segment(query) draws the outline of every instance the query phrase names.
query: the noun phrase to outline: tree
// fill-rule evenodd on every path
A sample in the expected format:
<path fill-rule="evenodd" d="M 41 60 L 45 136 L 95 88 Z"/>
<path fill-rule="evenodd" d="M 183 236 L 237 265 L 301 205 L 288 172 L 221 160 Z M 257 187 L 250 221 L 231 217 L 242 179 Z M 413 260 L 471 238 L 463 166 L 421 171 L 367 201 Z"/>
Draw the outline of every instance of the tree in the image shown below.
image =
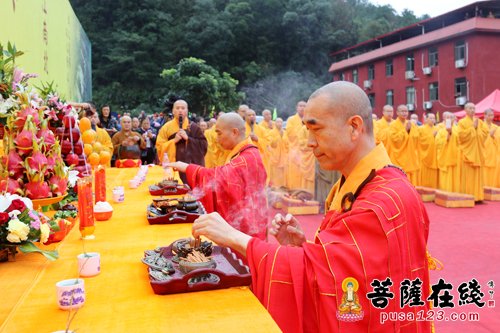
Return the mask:
<path fill-rule="evenodd" d="M 201 59 L 190 57 L 181 60 L 175 67 L 163 70 L 161 76 L 164 80 L 167 92 L 164 96 L 170 96 L 174 95 L 180 97 L 188 102 L 190 111 L 205 117 L 219 111 L 227 111 L 234 110 L 237 106 L 244 98 L 244 94 L 236 91 L 238 81 L 233 78 L 226 72 L 220 73 Z"/>

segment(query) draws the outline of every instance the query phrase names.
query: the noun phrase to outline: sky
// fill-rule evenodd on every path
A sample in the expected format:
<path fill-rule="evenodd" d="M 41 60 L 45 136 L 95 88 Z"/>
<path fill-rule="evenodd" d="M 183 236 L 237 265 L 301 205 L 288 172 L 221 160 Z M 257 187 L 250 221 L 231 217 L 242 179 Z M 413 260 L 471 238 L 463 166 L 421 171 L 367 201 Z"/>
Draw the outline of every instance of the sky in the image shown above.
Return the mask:
<path fill-rule="evenodd" d="M 478 1 L 479 0 L 414 0 L 410 1 L 406 0 L 368 0 L 371 2 L 378 5 L 384 5 L 389 4 L 400 14 L 404 9 L 408 9 L 414 12 L 417 17 L 428 14 L 433 17 Z"/>

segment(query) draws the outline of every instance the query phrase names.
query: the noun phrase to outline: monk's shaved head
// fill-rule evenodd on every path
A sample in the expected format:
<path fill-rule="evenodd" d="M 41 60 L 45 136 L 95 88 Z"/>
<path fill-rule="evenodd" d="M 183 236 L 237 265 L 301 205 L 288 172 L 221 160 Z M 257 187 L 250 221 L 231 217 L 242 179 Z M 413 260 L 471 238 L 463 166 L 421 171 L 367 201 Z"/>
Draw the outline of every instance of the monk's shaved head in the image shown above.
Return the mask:
<path fill-rule="evenodd" d="M 326 85 L 317 90 L 311 95 L 309 100 L 322 96 L 326 98 L 329 105 L 329 110 L 334 113 L 335 118 L 344 121 L 353 116 L 359 116 L 362 118 L 367 135 L 373 135 L 372 112 L 372 108 L 369 99 L 362 89 L 352 83 L 344 81 L 337 81 Z"/>
<path fill-rule="evenodd" d="M 240 132 L 240 137 L 244 138 L 246 129 L 245 126 L 245 122 L 242 117 L 238 114 L 233 112 L 229 112 L 231 113 L 227 113 L 220 115 L 220 116 L 217 120 L 217 126 L 226 129 L 236 129 Z"/>

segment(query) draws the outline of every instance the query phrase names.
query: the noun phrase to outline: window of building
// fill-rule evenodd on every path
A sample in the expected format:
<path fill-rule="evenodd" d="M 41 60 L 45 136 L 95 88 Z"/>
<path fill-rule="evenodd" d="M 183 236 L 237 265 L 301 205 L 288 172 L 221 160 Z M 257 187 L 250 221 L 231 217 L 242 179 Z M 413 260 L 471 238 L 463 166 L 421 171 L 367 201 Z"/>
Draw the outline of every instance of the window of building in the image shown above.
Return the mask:
<path fill-rule="evenodd" d="M 438 65 L 438 51 L 437 47 L 430 47 L 428 51 L 428 61 L 429 67 L 434 67 Z"/>
<path fill-rule="evenodd" d="M 358 84 L 359 79 L 358 75 L 358 71 L 357 69 L 353 69 L 352 73 L 353 81 L 354 84 Z"/>
<path fill-rule="evenodd" d="M 465 60 L 466 54 L 466 46 L 465 41 L 462 40 L 455 43 L 455 61 L 458 60 Z"/>
<path fill-rule="evenodd" d="M 411 53 L 407 55 L 406 60 L 406 71 L 414 71 L 415 60 L 414 59 L 414 55 L 415 54 Z"/>
<path fill-rule="evenodd" d="M 372 108 L 376 107 L 375 106 L 375 94 L 371 93 L 373 94 L 368 94 L 368 97 Z"/>
<path fill-rule="evenodd" d="M 370 64 L 368 67 L 368 79 L 370 80 L 374 80 L 375 78 L 375 73 L 374 64 Z"/>
<path fill-rule="evenodd" d="M 459 78 L 455 79 L 455 97 L 467 97 L 467 82 L 465 77 L 461 78 Z"/>
<path fill-rule="evenodd" d="M 390 105 L 393 106 L 394 104 L 394 91 L 392 90 L 387 90 L 386 93 L 386 105 Z"/>
<path fill-rule="evenodd" d="M 438 83 L 436 82 L 434 82 L 429 84 L 429 99 L 430 101 L 434 101 L 439 100 L 438 89 Z"/>
<path fill-rule="evenodd" d="M 406 87 L 406 104 L 415 104 L 416 96 L 415 97 L 416 93 L 415 89 L 412 85 L 411 87 Z"/>
<path fill-rule="evenodd" d="M 345 76 L 344 72 L 341 72 L 339 75 L 339 80 L 344 81 L 345 81 Z"/>
<path fill-rule="evenodd" d="M 393 75 L 393 60 L 391 59 L 387 60 L 386 61 L 386 76 L 389 77 Z"/>

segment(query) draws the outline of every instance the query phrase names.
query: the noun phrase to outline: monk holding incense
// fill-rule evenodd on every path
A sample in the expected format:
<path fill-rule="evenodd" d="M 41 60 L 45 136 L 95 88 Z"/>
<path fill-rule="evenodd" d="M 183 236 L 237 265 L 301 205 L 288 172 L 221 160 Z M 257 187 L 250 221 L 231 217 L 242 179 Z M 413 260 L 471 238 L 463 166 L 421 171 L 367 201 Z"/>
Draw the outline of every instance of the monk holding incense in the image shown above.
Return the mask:
<path fill-rule="evenodd" d="M 321 167 L 326 170 L 339 170 L 342 176 L 332 189 L 326 202 L 327 212 L 319 227 L 313 242 L 307 242 L 298 221 L 291 215 L 284 217 L 278 214 L 273 221 L 269 233 L 275 236 L 280 244 L 271 244 L 236 230 L 217 213 L 203 215 L 194 222 L 192 232 L 195 237 L 204 236 L 222 246 L 228 246 L 246 256 L 252 273 L 252 290 L 284 332 L 431 332 L 430 322 L 413 320 L 408 316 L 401 320 L 381 322 L 381 312 L 415 313 L 428 310 L 429 278 L 426 250 L 429 222 L 424 206 L 418 194 L 402 171 L 392 165 L 383 145 L 375 145 L 369 97 L 356 85 L 348 82 L 337 81 L 320 88 L 310 97 L 305 110 L 303 120 L 309 131 L 308 143 Z M 416 284 L 420 293 L 410 308 L 406 303 L 405 294 L 399 291 L 407 284 Z"/>

